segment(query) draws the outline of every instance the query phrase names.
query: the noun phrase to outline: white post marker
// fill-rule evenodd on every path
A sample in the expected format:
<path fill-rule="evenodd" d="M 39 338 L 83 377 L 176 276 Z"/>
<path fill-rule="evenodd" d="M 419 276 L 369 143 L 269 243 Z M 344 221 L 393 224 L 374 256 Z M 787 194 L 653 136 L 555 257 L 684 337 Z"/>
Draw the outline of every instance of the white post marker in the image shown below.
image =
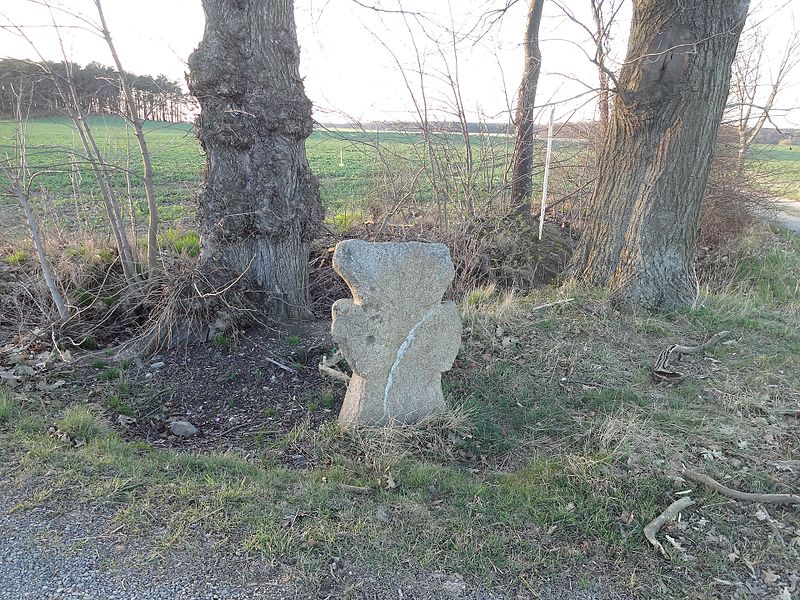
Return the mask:
<path fill-rule="evenodd" d="M 547 204 L 548 184 L 550 167 L 552 150 L 554 113 L 554 108 L 553 108 L 550 115 L 548 131 L 547 146 L 543 184 L 543 188 L 540 212 L 540 218 L 538 235 L 538 239 L 542 240 L 545 214 Z"/>

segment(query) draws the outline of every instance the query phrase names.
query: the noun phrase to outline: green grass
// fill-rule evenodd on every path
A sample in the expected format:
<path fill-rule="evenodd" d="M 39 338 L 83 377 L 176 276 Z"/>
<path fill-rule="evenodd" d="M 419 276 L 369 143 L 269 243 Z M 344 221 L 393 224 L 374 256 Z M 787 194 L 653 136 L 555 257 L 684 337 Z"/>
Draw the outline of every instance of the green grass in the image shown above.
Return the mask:
<path fill-rule="evenodd" d="M 87 442 L 78 448 L 55 444 L 51 438 L 16 431 L 14 441 L 23 448 L 22 469 L 29 474 L 49 464 L 49 486 L 65 488 L 76 502 L 90 502 L 112 507 L 111 521 L 129 534 L 145 534 L 156 524 L 154 520 L 168 505 L 171 515 L 165 528 L 150 541 L 154 551 L 185 546 L 197 528 L 228 546 L 278 561 L 291 557 L 309 568 L 323 566 L 328 557 L 346 552 L 363 563 L 384 568 L 409 560 L 422 567 L 447 567 L 487 573 L 497 568 L 517 574 L 569 558 L 567 553 L 542 553 L 539 548 L 544 536 L 564 542 L 572 538 L 600 541 L 620 551 L 635 544 L 629 532 L 617 526 L 619 511 L 634 506 L 644 514 L 654 511 L 670 483 L 656 476 L 633 483 L 604 472 L 609 463 L 602 456 L 578 463 L 550 459 L 536 460 L 514 473 L 474 473 L 438 462 L 435 457 L 412 459 L 387 456 L 379 469 L 364 462 L 356 449 L 360 441 L 333 429 L 326 439 L 303 428 L 290 436 L 289 444 L 315 443 L 316 450 L 333 453 L 332 465 L 299 472 L 266 462 L 254 463 L 230 454 L 174 454 L 123 441 L 103 429 L 95 416 L 83 409 L 69 409 L 58 425 L 73 438 Z M 341 491 L 340 483 L 373 487 L 372 495 L 354 498 Z M 375 516 L 378 505 L 389 506 L 393 518 L 384 525 Z M 595 486 L 600 479 L 605 490 L 614 489 L 614 494 L 599 495 Z M 386 466 L 390 466 L 393 488 L 386 487 Z M 41 500 L 50 497 L 43 491 L 30 495 Z"/>
<path fill-rule="evenodd" d="M 70 440 L 79 441 L 86 443 L 92 441 L 101 439 L 108 436 L 109 432 L 108 428 L 103 422 L 101 418 L 91 409 L 85 406 L 71 406 L 64 411 L 63 415 L 57 422 L 58 429 L 67 436 Z"/>
<path fill-rule="evenodd" d="M 99 379 L 106 381 L 115 381 L 120 378 L 120 373 L 119 369 L 113 367 L 109 367 L 100 372 L 99 376 L 98 374 Z"/>
<path fill-rule="evenodd" d="M 6 255 L 4 259 L 7 264 L 11 266 L 18 266 L 23 264 L 27 261 L 28 257 L 27 253 L 21 250 L 16 250 Z"/>
<path fill-rule="evenodd" d="M 9 423 L 15 415 L 17 409 L 17 405 L 11 394 L 0 388 L 0 424 Z"/>
<path fill-rule="evenodd" d="M 413 133 L 379 132 L 368 133 L 338 130 L 316 130 L 306 142 L 307 153 L 312 170 L 319 178 L 323 203 L 327 210 L 329 222 L 338 228 L 359 223 L 367 217 L 370 200 L 384 202 L 414 178 L 420 159 L 421 135 Z M 178 226 L 193 224 L 194 200 L 201 181 L 204 159 L 192 125 L 149 122 L 144 126 L 153 161 L 160 216 L 165 224 Z M 98 190 L 88 169 L 82 169 L 80 191 L 84 205 L 76 201 L 71 171 L 60 166 L 81 152 L 79 138 L 70 122 L 63 118 L 34 119 L 28 123 L 28 159 L 33 167 L 41 169 L 37 182 L 52 193 L 52 205 L 77 223 L 85 219 L 94 222 L 102 220 L 102 207 L 96 201 Z M 120 118 L 98 116 L 87 119 L 109 162 L 122 166 L 130 165 L 134 213 L 141 218 L 146 216 L 142 171 L 133 133 Z M 478 195 L 501 185 L 504 172 L 508 140 L 501 138 L 484 140 L 474 139 L 477 170 L 474 193 Z M 459 135 L 442 135 L 436 141 L 452 159 L 463 157 L 464 147 Z M 581 145 L 565 141 L 555 143 L 558 158 L 583 157 L 587 151 Z M 10 149 L 14 138 L 14 123 L 0 120 L 0 152 Z M 417 183 L 417 196 L 423 200 L 430 200 L 432 192 L 431 184 L 422 178 Z M 383 160 L 390 164 L 397 178 L 394 182 L 386 182 L 381 175 Z M 121 172 L 113 177 L 123 198 L 127 195 L 128 182 Z M 173 247 L 174 235 L 167 233 L 162 239 L 162 245 Z M 194 240 L 186 240 L 185 249 L 193 253 L 197 247 Z M 542 181 L 540 172 L 535 181 Z"/>
<path fill-rule="evenodd" d="M 56 424 L 75 444 L 67 445 L 45 434 L 48 418 L 34 401 L 0 432 L 0 441 L 14 456 L 13 486 L 34 481 L 19 509 L 56 503 L 102 507 L 111 528 L 146 541 L 145 547 L 153 558 L 171 549 L 189 549 L 199 534 L 213 540 L 218 553 L 252 553 L 277 564 L 289 561 L 312 581 L 334 555 L 366 568 L 391 570 L 401 563 L 416 569 L 451 571 L 504 581 L 577 571 L 590 581 L 600 574 L 638 573 L 618 580 L 635 593 L 657 581 L 666 586 L 666 597 L 685 597 L 691 582 L 716 576 L 749 577 L 746 565 L 726 562 L 732 547 L 706 541 L 720 535 L 746 537 L 774 569 L 790 569 L 793 558 L 770 543 L 770 532 L 752 518 L 752 511 L 696 489 L 699 506 L 684 515 L 689 528 L 665 532 L 692 549 L 693 561 L 673 553 L 681 573 L 654 555 L 642 536 L 642 528 L 674 499 L 674 480 L 685 463 L 750 490 L 779 491 L 787 484 L 773 464 L 799 459 L 791 440 L 798 432 L 793 420 L 785 423 L 779 415 L 796 401 L 800 382 L 800 333 L 796 317 L 800 299 L 774 284 L 759 289 L 758 281 L 782 281 L 790 276 L 800 249 L 782 237 L 740 248 L 732 257 L 728 281 L 721 278 L 704 290 L 703 306 L 682 313 L 600 316 L 606 298 L 599 291 L 549 289 L 521 299 L 490 288 L 476 291 L 465 300 L 463 345 L 455 369 L 444 376 L 449 412 L 418 428 L 344 432 L 332 421 L 316 430 L 304 423 L 280 436 L 264 435 L 248 459 L 229 453 L 190 454 L 158 450 L 143 442 L 126 443 L 108 429 L 99 413 L 84 406 L 68 407 Z M 700 343 L 722 328 L 732 331 L 734 342 L 680 363 L 687 379 L 675 386 L 654 385 L 647 374 L 655 356 L 670 343 Z M 310 410 L 334 404 L 331 390 L 300 399 Z M 732 460 L 712 460 L 711 448 L 727 457 L 741 456 L 752 445 L 745 472 Z M 285 456 L 304 454 L 311 466 L 300 470 L 283 466 Z M 789 527 L 800 527 L 798 515 L 786 511 L 769 513 Z M 574 301 L 542 310 L 530 310 L 559 298 L 567 293 Z M 371 494 L 351 495 L 340 484 L 369 487 Z M 763 445 L 766 433 L 786 439 L 785 445 Z M 769 258 L 776 247 L 791 255 L 780 262 Z M 122 413 L 120 397 L 107 408 Z M 265 407 L 262 417 L 276 416 L 275 408 Z M 54 498 L 52 490 L 70 490 Z"/>
<path fill-rule="evenodd" d="M 752 147 L 751 156 L 746 166 L 747 171 L 757 178 L 764 185 L 778 195 L 795 200 L 800 201 L 800 146 L 786 146 L 757 144 Z"/>
<path fill-rule="evenodd" d="M 312 169 L 319 179 L 328 222 L 339 230 L 372 219 L 372 203 L 384 204 L 404 193 L 410 183 L 415 180 L 415 200 L 425 203 L 433 199 L 433 188 L 425 176 L 417 178 L 423 144 L 422 136 L 414 133 L 316 130 L 306 142 L 308 158 Z M 197 257 L 200 249 L 197 233 L 190 229 L 195 223 L 194 201 L 201 181 L 204 159 L 191 125 L 149 122 L 145 129 L 153 160 L 160 217 L 164 225 L 160 243 L 178 254 Z M 95 183 L 88 169 L 82 169 L 80 187 L 74 188 L 71 170 L 58 166 L 70 161 L 80 150 L 79 139 L 69 121 L 61 118 L 34 119 L 28 124 L 29 158 L 32 166 L 41 170 L 36 182 L 50 192 L 52 207 L 74 227 L 102 222 L 104 218 Z M 110 117 L 93 117 L 88 120 L 110 163 L 129 166 L 132 173 L 129 183 L 120 172 L 114 178 L 124 202 L 130 182 L 133 212 L 143 223 L 147 212 L 140 165 L 132 132 L 121 119 Z M 800 200 L 800 150 L 791 147 L 755 145 L 747 168 L 761 185 L 767 185 L 778 194 Z M 503 184 L 509 141 L 504 137 L 481 138 L 477 135 L 474 139 L 475 172 L 471 194 L 477 203 L 491 198 Z M 558 166 L 550 184 L 559 193 L 568 194 L 579 185 L 583 166 L 594 162 L 587 147 L 577 142 L 556 140 L 553 159 Z M 458 135 L 441 135 L 435 141 L 450 163 L 463 164 L 464 144 Z M 14 130 L 13 123 L 0 121 L 0 151 L 10 148 Z M 460 174 L 448 173 L 448 187 L 460 191 L 454 196 L 456 200 L 464 195 Z M 540 187 L 542 174 L 534 173 L 534 193 Z M 392 177 L 384 177 L 384 164 L 391 166 Z"/>
<path fill-rule="evenodd" d="M 173 228 L 165 231 L 161 234 L 159 243 L 163 247 L 167 247 L 175 253 L 179 255 L 184 255 L 193 258 L 199 256 L 201 250 L 199 233 L 195 231 L 185 231 Z"/>
<path fill-rule="evenodd" d="M 673 500 L 672 482 L 684 463 L 698 465 L 715 476 L 775 491 L 786 486 L 774 465 L 797 460 L 797 426 L 779 415 L 797 405 L 800 383 L 800 283 L 800 241 L 786 233 L 743 243 L 705 281 L 701 306 L 680 313 L 619 315 L 608 311 L 602 291 L 545 289 L 522 299 L 490 287 L 472 290 L 463 302 L 464 336 L 456 367 L 443 378 L 450 414 L 417 430 L 386 433 L 342 432 L 331 422 L 317 431 L 304 424 L 279 437 L 264 434 L 249 459 L 231 454 L 170 453 L 141 442 L 124 443 L 105 423 L 119 414 L 135 414 L 135 389 L 121 368 L 97 360 L 97 378 L 110 383 L 103 408 L 16 401 L 0 390 L 0 445 L 15 461 L 6 478 L 19 488 L 38 480 L 25 506 L 56 501 L 103 507 L 126 534 L 142 536 L 154 556 L 165 549 L 187 547 L 198 533 L 209 534 L 221 552 L 254 552 L 278 562 L 292 558 L 305 573 L 319 573 L 331 556 L 344 556 L 361 564 L 391 569 L 398 564 L 471 573 L 484 578 L 615 568 L 639 573 L 645 583 L 664 577 L 684 593 L 682 579 L 662 568 L 642 539 L 642 527 Z M 178 255 L 197 256 L 198 235 L 186 226 L 203 163 L 190 127 L 150 124 L 147 132 L 157 164 L 157 188 L 165 222 L 160 244 Z M 338 227 L 367 217 L 363 201 L 376 186 L 376 155 L 367 136 L 354 132 L 316 132 L 306 143 L 312 167 L 320 177 L 324 200 Z M 700 343 L 722 329 L 732 332 L 732 342 L 680 363 L 686 379 L 676 386 L 653 385 L 648 372 L 656 355 L 671 343 Z M 41 165 L 55 162 L 77 143 L 70 127 L 61 120 L 31 122 L 32 159 Z M 731 505 L 712 498 L 702 507 L 710 522 L 738 528 L 754 541 L 770 535 Z M 128 144 L 118 120 L 91 121 L 114 160 L 124 159 Z M 682 565 L 696 581 L 719 567 L 719 554 L 700 537 L 695 540 L 696 562 Z M 91 264 L 100 277 L 116 258 L 107 248 L 72 248 L 67 259 Z M 41 176 L 62 211 L 73 210 L 69 173 L 55 172 Z M 380 146 L 399 160 L 411 157 L 418 138 L 380 132 Z M 309 411 L 333 407 L 337 399 L 329 389 L 299 398 Z M 796 150 L 782 150 L 770 158 L 790 171 L 797 166 Z M 281 466 L 286 455 L 307 455 L 311 467 L 303 470 Z M 372 494 L 352 498 L 339 487 L 342 483 L 371 487 Z M 140 181 L 134 177 L 135 209 L 145 212 Z M 746 455 L 744 475 L 733 463 L 749 445 L 760 450 Z M 90 304 L 96 295 L 82 289 L 71 292 L 77 301 Z M 730 460 L 714 462 L 702 453 L 712 446 Z M 541 310 L 531 308 L 568 296 L 573 301 Z M 53 422 L 72 445 L 46 433 Z M 84 176 L 84 200 L 94 192 L 89 175 Z M 379 506 L 389 511 L 388 523 L 374 517 Z M 767 549 L 763 553 L 778 566 L 784 558 Z M 212 341 L 219 348 L 232 343 L 222 334 Z M 69 489 L 68 497 L 53 499 L 53 489 Z M 781 513 L 788 526 L 800 527 L 797 518 Z M 781 443 L 765 446 L 766 429 Z M 299 336 L 286 336 L 285 346 L 301 344 Z M 276 408 L 266 406 L 260 416 L 276 417 Z M 55 143 L 62 148 L 56 155 L 44 148 Z M 581 151 L 564 145 L 560 152 Z"/>
<path fill-rule="evenodd" d="M 772 239 L 767 239 L 763 236 L 745 239 L 735 248 L 726 264 L 709 274 L 708 279 L 718 292 L 737 297 L 744 303 L 760 305 L 797 305 L 800 301 L 800 236 L 784 230 L 777 230 Z"/>
<path fill-rule="evenodd" d="M 116 394 L 108 395 L 105 400 L 106 404 L 111 411 L 128 416 L 133 416 L 134 412 L 130 404 L 118 395 Z"/>

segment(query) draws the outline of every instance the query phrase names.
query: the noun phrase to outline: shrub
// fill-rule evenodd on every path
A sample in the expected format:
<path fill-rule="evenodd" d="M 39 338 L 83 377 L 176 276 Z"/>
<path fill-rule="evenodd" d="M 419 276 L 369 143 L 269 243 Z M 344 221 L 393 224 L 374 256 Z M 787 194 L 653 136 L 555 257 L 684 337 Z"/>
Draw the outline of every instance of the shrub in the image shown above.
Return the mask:
<path fill-rule="evenodd" d="M 755 224 L 769 222 L 775 213 L 774 197 L 767 191 L 767 187 L 749 169 L 740 174 L 736 168 L 737 142 L 735 134 L 723 127 L 720 135 L 700 214 L 697 243 L 701 254 L 706 251 L 735 244 L 747 236 Z"/>

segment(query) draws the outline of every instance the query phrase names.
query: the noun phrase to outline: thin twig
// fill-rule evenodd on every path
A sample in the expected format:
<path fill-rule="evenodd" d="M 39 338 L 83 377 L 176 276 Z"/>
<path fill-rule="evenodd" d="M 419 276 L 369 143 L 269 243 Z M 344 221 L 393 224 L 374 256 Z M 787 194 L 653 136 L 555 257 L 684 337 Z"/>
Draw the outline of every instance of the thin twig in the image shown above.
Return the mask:
<path fill-rule="evenodd" d="M 530 312 L 535 312 L 547 308 L 563 304 L 568 303 L 574 300 L 572 297 L 565 299 L 537 306 L 531 309 Z"/>
<path fill-rule="evenodd" d="M 265 357 L 264 360 L 288 372 L 293 374 L 297 373 L 297 370 L 292 368 L 269 357 Z"/>

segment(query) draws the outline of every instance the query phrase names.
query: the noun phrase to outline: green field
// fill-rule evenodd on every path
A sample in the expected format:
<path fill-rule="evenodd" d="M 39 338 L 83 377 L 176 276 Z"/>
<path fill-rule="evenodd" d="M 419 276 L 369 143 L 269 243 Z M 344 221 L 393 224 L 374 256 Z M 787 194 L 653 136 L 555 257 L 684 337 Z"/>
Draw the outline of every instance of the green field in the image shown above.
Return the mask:
<path fill-rule="evenodd" d="M 346 221 L 348 215 L 362 218 L 376 204 L 389 205 L 411 188 L 414 202 L 427 203 L 435 196 L 429 174 L 431 169 L 423 137 L 416 133 L 318 129 L 307 141 L 308 156 L 312 168 L 320 180 L 322 197 L 330 221 Z M 88 169 L 71 167 L 70 162 L 80 162 L 80 141 L 71 122 L 62 118 L 32 120 L 27 127 L 27 153 L 32 172 L 37 173 L 35 189 L 44 192 L 49 206 L 62 217 L 83 212 L 83 221 L 102 220 L 102 211 L 92 209 L 99 205 L 98 190 Z M 166 223 L 190 226 L 194 223 L 194 198 L 201 182 L 204 158 L 191 125 L 148 122 L 146 132 L 154 164 L 161 220 Z M 458 207 L 468 192 L 476 204 L 494 202 L 502 196 L 512 140 L 504 136 L 475 136 L 472 143 L 473 171 L 469 180 L 464 170 L 466 152 L 463 140 L 456 134 L 437 134 L 435 141 L 438 163 L 434 168 L 440 178 L 439 194 Z M 119 118 L 93 117 L 89 122 L 108 162 L 121 169 L 115 177 L 121 195 L 138 218 L 144 217 L 146 208 L 137 146 L 132 130 Z M 800 148 L 779 146 L 757 146 L 747 167 L 758 175 L 759 185 L 767 185 L 779 195 L 800 200 Z M 555 146 L 551 184 L 552 197 L 568 193 L 586 183 L 591 177 L 594 160 L 589 149 L 578 142 L 559 140 Z M 15 131 L 13 122 L 0 122 L 0 154 L 13 156 Z M 537 186 L 541 180 L 541 172 L 534 175 Z M 14 202 L 7 198 L 0 202 Z"/>
<path fill-rule="evenodd" d="M 428 160 L 422 135 L 414 133 L 318 129 L 307 141 L 308 157 L 313 170 L 320 180 L 323 201 L 330 217 L 347 211 L 361 213 L 374 200 L 387 202 L 413 181 L 416 201 L 429 201 L 432 195 L 431 182 L 424 176 L 416 177 Z M 155 168 L 155 178 L 162 218 L 165 222 L 191 221 L 194 213 L 193 200 L 202 179 L 203 156 L 191 125 L 151 122 L 146 124 L 146 133 Z M 37 189 L 47 189 L 55 205 L 75 204 L 76 188 L 69 164 L 81 153 L 80 141 L 70 120 L 53 118 L 32 120 L 27 127 L 28 160 L 33 170 L 43 171 L 37 178 Z M 89 122 L 108 162 L 121 169 L 115 177 L 119 188 L 126 197 L 129 184 L 123 171 L 129 168 L 131 190 L 136 210 L 143 216 L 145 208 L 138 149 L 132 130 L 119 118 L 93 117 Z M 470 184 L 475 201 L 497 195 L 502 190 L 508 158 L 512 150 L 510 138 L 503 136 L 475 136 L 473 144 L 473 175 Z M 436 168 L 447 188 L 444 192 L 457 203 L 467 190 L 466 175 L 462 172 L 465 161 L 464 143 L 459 136 L 452 134 L 437 134 L 435 141 L 440 162 Z M 557 161 L 566 169 L 566 165 L 585 167 L 587 154 L 582 145 L 571 142 L 559 142 L 556 148 Z M 0 122 L 0 153 L 13 154 L 15 130 L 13 122 Z M 80 192 L 84 197 L 98 194 L 89 169 L 81 168 Z M 560 178 L 567 187 L 574 187 L 575 176 Z"/>
<path fill-rule="evenodd" d="M 778 195 L 787 198 L 800 201 L 800 146 L 758 144 L 754 146 L 752 157 L 746 166 L 749 172 L 757 174 L 761 182 Z"/>
<path fill-rule="evenodd" d="M 201 182 L 204 158 L 191 124 L 146 123 L 146 134 L 154 165 L 156 186 L 162 218 L 166 221 L 180 221 L 193 215 L 192 203 Z M 81 156 L 81 143 L 72 124 L 66 119 L 33 120 L 28 126 L 28 158 L 33 170 L 43 169 L 47 172 L 38 178 L 38 186 L 53 193 L 55 203 L 73 203 L 75 194 L 72 171 L 67 164 L 72 161 L 73 154 Z M 314 133 L 308 144 L 313 170 L 319 174 L 326 203 L 338 207 L 363 196 L 370 180 L 370 166 L 365 153 L 343 139 L 334 139 L 331 135 Z M 97 117 L 88 120 L 108 162 L 131 171 L 131 188 L 139 212 L 145 211 L 141 178 L 142 169 L 135 138 L 122 119 Z M 13 123 L 0 123 L 0 143 L 3 153 L 9 152 L 14 133 Z M 97 189 L 87 168 L 81 168 L 81 190 L 83 194 L 97 194 Z M 127 181 L 123 173 L 115 177 L 119 189 L 127 193 Z M 340 166 L 340 158 L 344 158 L 345 166 Z"/>

